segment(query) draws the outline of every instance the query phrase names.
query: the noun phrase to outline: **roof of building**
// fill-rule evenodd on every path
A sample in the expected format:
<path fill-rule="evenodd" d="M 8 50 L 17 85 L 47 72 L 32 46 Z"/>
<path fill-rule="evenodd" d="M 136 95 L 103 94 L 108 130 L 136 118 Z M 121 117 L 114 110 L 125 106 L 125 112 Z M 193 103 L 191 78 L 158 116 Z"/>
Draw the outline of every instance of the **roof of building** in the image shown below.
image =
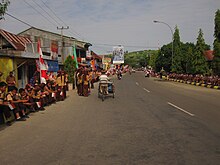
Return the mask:
<path fill-rule="evenodd" d="M 25 49 L 25 47 L 26 43 L 30 43 L 32 42 L 28 37 L 24 37 L 13 34 L 2 29 L 0 29 L 0 34 L 13 46 L 15 50 L 24 51 Z"/>
<path fill-rule="evenodd" d="M 214 57 L 213 52 L 213 50 L 208 50 L 204 52 L 205 58 L 206 56 L 207 61 L 212 61 Z"/>
<path fill-rule="evenodd" d="M 49 31 L 42 29 L 40 29 L 35 27 L 31 27 L 17 34 L 20 35 L 23 33 L 26 33 L 24 32 L 31 30 L 29 29 L 34 29 L 40 31 L 52 34 L 60 36 L 61 34 Z M 68 37 L 70 36 L 63 35 L 64 38 L 66 38 L 79 41 L 80 42 L 84 43 L 89 46 L 92 46 L 92 44 L 84 41 L 81 41 L 73 37 Z"/>
<path fill-rule="evenodd" d="M 91 51 L 91 55 L 94 59 L 98 59 L 101 60 L 103 58 L 101 57 L 95 53 L 96 52 Z"/>

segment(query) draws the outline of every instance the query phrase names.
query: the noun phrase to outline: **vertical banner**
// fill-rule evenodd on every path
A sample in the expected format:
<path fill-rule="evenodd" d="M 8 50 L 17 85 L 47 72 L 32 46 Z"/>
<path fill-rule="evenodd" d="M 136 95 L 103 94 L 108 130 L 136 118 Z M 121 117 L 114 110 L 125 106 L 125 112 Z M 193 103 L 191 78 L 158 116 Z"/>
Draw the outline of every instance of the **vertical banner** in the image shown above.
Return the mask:
<path fill-rule="evenodd" d="M 124 47 L 122 46 L 116 46 L 114 47 L 113 48 L 113 64 L 120 64 L 124 63 Z"/>
<path fill-rule="evenodd" d="M 91 52 L 92 51 L 88 50 L 86 52 L 86 57 L 91 58 L 92 56 L 91 57 Z"/>
<path fill-rule="evenodd" d="M 45 83 L 46 85 L 47 74 L 48 66 L 44 59 L 43 60 L 43 55 L 41 47 L 41 43 L 39 39 L 38 41 L 38 45 L 37 43 L 38 48 L 39 58 L 39 63 L 40 77 L 40 83 Z"/>
<path fill-rule="evenodd" d="M 51 59 L 54 60 L 58 60 L 58 45 L 57 41 L 52 41 L 51 44 Z"/>
<path fill-rule="evenodd" d="M 73 53 L 72 53 L 75 61 L 76 63 L 76 69 L 78 69 L 78 61 L 76 51 L 76 46 L 74 41 L 74 45 L 72 47 Z"/>

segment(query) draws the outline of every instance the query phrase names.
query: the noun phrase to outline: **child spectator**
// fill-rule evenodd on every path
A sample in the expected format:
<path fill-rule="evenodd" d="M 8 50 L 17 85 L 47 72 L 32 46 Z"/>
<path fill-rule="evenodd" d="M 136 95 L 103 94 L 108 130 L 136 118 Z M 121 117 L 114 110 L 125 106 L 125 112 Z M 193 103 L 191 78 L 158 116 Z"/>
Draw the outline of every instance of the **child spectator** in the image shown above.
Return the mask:
<path fill-rule="evenodd" d="M 17 88 L 15 87 L 11 88 L 11 91 L 7 94 L 6 99 L 8 101 L 9 105 L 11 108 L 11 110 L 13 110 L 15 114 L 16 120 L 19 121 L 25 121 L 27 117 L 28 119 L 29 117 L 29 116 L 25 114 L 25 107 L 23 103 L 23 102 L 27 102 L 27 100 L 20 100 L 19 96 L 17 92 Z M 20 112 L 21 114 L 23 116 L 20 116 Z"/>
<path fill-rule="evenodd" d="M 5 93 L 7 85 L 5 82 L 0 82 L 0 113 L 3 113 L 6 119 L 6 120 L 10 118 L 11 116 L 10 109 L 7 102 L 6 101 Z M 6 124 L 9 126 L 11 125 L 11 123 L 9 120 Z"/>

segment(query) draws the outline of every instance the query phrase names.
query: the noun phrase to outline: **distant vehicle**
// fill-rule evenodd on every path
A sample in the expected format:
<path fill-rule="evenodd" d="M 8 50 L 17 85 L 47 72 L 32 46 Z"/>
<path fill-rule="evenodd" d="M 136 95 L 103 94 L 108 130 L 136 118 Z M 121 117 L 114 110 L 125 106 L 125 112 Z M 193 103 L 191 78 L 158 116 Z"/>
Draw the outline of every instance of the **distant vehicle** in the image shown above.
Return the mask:
<path fill-rule="evenodd" d="M 132 69 L 132 73 L 135 73 L 137 71 L 134 69 Z"/>

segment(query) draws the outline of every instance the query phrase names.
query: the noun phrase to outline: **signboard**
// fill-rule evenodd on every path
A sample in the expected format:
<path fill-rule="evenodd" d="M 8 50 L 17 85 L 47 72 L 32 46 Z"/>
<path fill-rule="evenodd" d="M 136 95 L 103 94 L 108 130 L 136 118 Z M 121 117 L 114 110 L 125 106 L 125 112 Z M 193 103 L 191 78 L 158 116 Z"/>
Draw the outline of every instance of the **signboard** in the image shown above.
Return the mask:
<path fill-rule="evenodd" d="M 120 64 L 124 63 L 124 47 L 122 46 L 116 46 L 114 47 L 113 48 L 113 64 Z"/>
<path fill-rule="evenodd" d="M 105 57 L 102 59 L 102 63 L 104 64 L 105 63 L 111 63 L 111 58 Z"/>
<path fill-rule="evenodd" d="M 92 51 L 88 50 L 86 52 L 86 57 L 87 57 L 91 58 L 92 56 L 91 57 L 91 52 Z"/>

